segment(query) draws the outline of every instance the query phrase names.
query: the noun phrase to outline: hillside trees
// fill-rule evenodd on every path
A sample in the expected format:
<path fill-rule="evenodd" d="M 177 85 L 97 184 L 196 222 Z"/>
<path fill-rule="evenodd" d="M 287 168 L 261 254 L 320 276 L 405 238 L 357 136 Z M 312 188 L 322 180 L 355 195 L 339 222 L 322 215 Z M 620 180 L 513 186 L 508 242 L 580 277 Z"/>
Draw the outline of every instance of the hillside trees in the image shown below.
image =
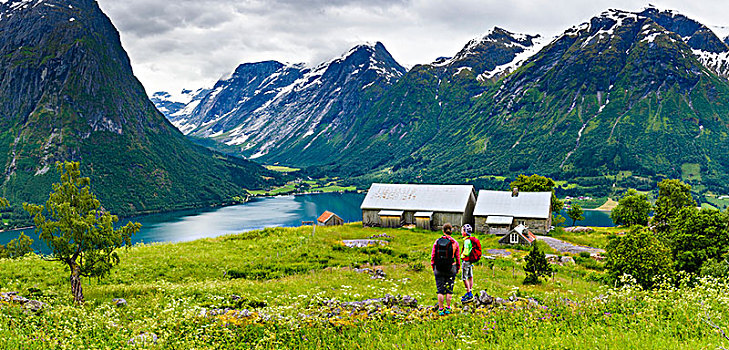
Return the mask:
<path fill-rule="evenodd" d="M 696 202 L 690 194 L 691 186 L 676 179 L 665 179 L 658 183 L 659 191 L 658 197 L 655 204 L 655 213 L 652 222 L 658 233 L 664 233 L 670 230 L 671 220 L 677 216 L 679 211 L 685 207 L 696 207 Z"/>
<path fill-rule="evenodd" d="M 616 281 L 624 274 L 628 274 L 634 277 L 643 288 L 650 288 L 654 285 L 656 277 L 663 275 L 672 275 L 674 270 L 669 248 L 662 242 L 658 238 L 655 234 L 641 226 L 635 225 L 625 236 L 612 239 L 606 247 L 606 267 L 609 279 Z"/>
<path fill-rule="evenodd" d="M 676 265 L 676 270 L 699 273 L 706 260 L 721 261 L 729 251 L 729 216 L 725 213 L 711 209 L 699 209 L 689 206 L 680 209 L 675 218 L 670 221 L 670 230 L 665 233 L 666 238 Z"/>
<path fill-rule="evenodd" d="M 651 209 L 651 205 L 648 199 L 647 195 L 639 193 L 631 188 L 619 201 L 618 206 L 611 211 L 610 216 L 613 222 L 617 225 L 624 225 L 628 226 L 639 225 L 647 225 L 649 218 L 649 214 Z"/>
<path fill-rule="evenodd" d="M 56 163 L 56 167 L 61 176 L 61 182 L 53 185 L 53 189 L 45 205 L 37 205 L 24 203 L 23 207 L 32 217 L 40 238 L 52 251 L 49 260 L 58 261 L 66 266 L 70 271 L 71 290 L 76 305 L 85 302 L 80 277 L 103 277 L 120 261 L 115 249 L 131 245 L 131 236 L 140 229 L 141 224 L 131 222 L 115 230 L 114 225 L 118 220 L 117 216 L 111 214 L 103 209 L 100 202 L 90 190 L 90 181 L 88 177 L 80 177 L 79 162 Z"/>

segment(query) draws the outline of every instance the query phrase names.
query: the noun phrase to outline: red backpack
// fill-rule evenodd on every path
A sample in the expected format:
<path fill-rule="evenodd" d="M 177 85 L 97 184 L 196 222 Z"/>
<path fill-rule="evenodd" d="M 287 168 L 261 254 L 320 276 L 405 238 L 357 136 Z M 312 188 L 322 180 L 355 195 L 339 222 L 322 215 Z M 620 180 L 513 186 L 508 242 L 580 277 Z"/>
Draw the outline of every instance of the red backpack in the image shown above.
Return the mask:
<path fill-rule="evenodd" d="M 475 237 L 472 236 L 467 238 L 470 239 L 472 244 L 472 248 L 470 253 L 468 257 L 468 261 L 471 263 L 475 263 L 479 261 L 482 255 L 482 251 L 480 241 Z"/>

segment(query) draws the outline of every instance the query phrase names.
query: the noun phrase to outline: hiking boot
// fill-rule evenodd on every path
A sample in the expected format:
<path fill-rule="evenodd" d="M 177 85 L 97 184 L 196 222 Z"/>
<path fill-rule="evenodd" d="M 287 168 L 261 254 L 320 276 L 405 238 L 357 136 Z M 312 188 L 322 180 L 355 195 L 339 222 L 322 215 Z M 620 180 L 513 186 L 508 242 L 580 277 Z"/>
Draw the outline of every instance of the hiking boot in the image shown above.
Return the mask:
<path fill-rule="evenodd" d="M 451 309 L 452 308 L 448 307 L 444 310 L 444 314 L 447 315 L 451 314 Z"/>
<path fill-rule="evenodd" d="M 439 309 L 438 314 L 440 316 L 444 316 L 445 314 L 445 313 L 444 309 Z"/>

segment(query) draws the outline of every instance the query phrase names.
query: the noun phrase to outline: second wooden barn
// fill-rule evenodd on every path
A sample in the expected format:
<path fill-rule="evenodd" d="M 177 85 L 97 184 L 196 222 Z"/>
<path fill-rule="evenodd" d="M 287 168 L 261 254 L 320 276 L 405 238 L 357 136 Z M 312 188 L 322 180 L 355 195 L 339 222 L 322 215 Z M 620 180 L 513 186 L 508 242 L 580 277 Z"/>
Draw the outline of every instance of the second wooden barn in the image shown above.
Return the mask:
<path fill-rule="evenodd" d="M 413 224 L 420 228 L 432 230 L 441 230 L 444 223 L 450 223 L 455 226 L 459 227 L 467 223 L 473 224 L 473 211 L 476 201 L 476 195 L 472 185 L 436 185 L 414 184 L 388 184 L 374 183 L 370 188 L 361 206 L 364 226 L 387 227 L 399 227 Z"/>

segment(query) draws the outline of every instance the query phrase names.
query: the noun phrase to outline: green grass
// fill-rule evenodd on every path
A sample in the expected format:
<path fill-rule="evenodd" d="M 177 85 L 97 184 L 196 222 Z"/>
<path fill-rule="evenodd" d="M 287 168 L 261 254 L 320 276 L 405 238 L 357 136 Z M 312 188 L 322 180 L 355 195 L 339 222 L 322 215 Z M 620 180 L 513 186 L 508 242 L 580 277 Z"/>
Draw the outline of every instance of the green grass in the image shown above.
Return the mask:
<path fill-rule="evenodd" d="M 457 306 L 450 317 L 439 317 L 430 309 L 383 308 L 373 316 L 332 305 L 327 301 L 348 302 L 393 295 L 412 295 L 422 305 L 430 306 L 436 303 L 433 277 L 429 267 L 430 248 L 439 233 L 421 230 L 362 228 L 360 223 L 336 227 L 318 227 L 313 235 L 310 227 L 275 228 L 189 242 L 145 245 L 121 251 L 121 264 L 102 280 L 83 280 L 87 303 L 82 307 L 71 306 L 67 273 L 61 265 L 31 256 L 17 260 L 0 260 L 0 291 L 16 290 L 29 297 L 29 287 L 52 306 L 37 316 L 23 311 L 15 304 L 0 303 L 0 349 L 83 348 L 129 348 L 128 340 L 142 332 L 154 332 L 161 339 L 155 348 L 314 349 L 410 349 L 555 348 L 586 349 L 607 346 L 641 349 L 664 348 L 701 349 L 728 345 L 699 316 L 707 312 L 724 327 L 729 316 L 729 299 L 725 295 L 726 284 L 707 283 L 695 288 L 667 289 L 648 292 L 631 289 L 610 289 L 599 282 L 601 271 L 580 265 L 557 266 L 556 276 L 537 286 L 522 286 L 524 250 L 513 250 L 510 258 L 485 259 L 475 266 L 475 288 L 506 299 L 510 295 L 539 300 L 540 307 L 528 307 L 524 300 L 494 309 L 467 310 Z M 347 248 L 340 243 L 345 239 L 365 238 L 383 233 L 392 237 L 385 247 Z M 206 309 L 227 308 L 252 310 L 251 317 L 206 316 Z M 353 271 L 352 267 L 381 266 L 388 278 L 381 280 Z M 111 298 L 126 298 L 128 306 L 120 309 L 111 305 Z M 496 237 L 481 236 L 484 249 L 495 246 Z M 250 278 L 229 278 L 230 271 L 248 272 Z M 463 284 L 456 282 L 456 298 L 463 292 Z M 237 301 L 230 299 L 233 294 L 242 297 Z"/>
<path fill-rule="evenodd" d="M 273 171 L 286 173 L 299 171 L 301 169 L 297 168 L 294 168 L 285 166 L 273 165 L 265 165 L 264 167 L 268 169 Z"/>
<path fill-rule="evenodd" d="M 685 163 L 681 165 L 682 179 L 684 181 L 702 181 L 701 173 L 701 169 L 700 164 L 696 163 Z"/>

